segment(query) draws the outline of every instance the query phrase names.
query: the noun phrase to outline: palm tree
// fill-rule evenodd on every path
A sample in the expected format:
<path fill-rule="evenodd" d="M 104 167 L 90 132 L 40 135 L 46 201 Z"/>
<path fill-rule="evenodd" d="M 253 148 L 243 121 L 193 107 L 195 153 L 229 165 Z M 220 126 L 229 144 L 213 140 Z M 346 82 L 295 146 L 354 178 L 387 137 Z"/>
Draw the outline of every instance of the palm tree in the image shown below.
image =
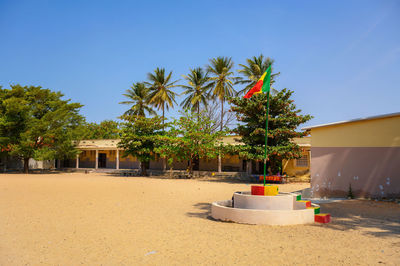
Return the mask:
<path fill-rule="evenodd" d="M 173 104 L 176 103 L 175 99 L 176 93 L 171 90 L 173 88 L 179 86 L 175 84 L 180 80 L 171 82 L 172 71 L 165 77 L 165 68 L 156 68 L 153 73 L 148 73 L 148 78 L 150 82 L 146 82 L 144 83 L 150 86 L 149 103 L 162 110 L 163 125 L 164 125 L 165 115 L 165 107 L 168 111 L 169 107 L 173 107 Z"/>
<path fill-rule="evenodd" d="M 254 56 L 251 58 L 246 59 L 247 65 L 239 64 L 242 68 L 237 71 L 246 77 L 245 78 L 247 79 L 239 78 L 236 84 L 246 84 L 247 86 L 243 89 L 238 92 L 238 95 L 248 91 L 253 87 L 268 68 L 268 67 L 274 63 L 274 60 L 268 57 L 264 59 L 264 57 L 261 53 L 258 57 Z M 279 72 L 271 75 L 271 86 L 275 82 L 273 78 L 281 73 Z M 272 93 L 276 93 L 276 90 L 272 89 Z"/>
<path fill-rule="evenodd" d="M 149 99 L 149 90 L 145 85 L 144 83 L 138 82 L 132 85 L 126 92 L 126 93 L 122 95 L 126 97 L 130 100 L 120 102 L 120 104 L 126 104 L 131 105 L 130 109 L 129 109 L 122 115 L 127 116 L 134 116 L 138 117 L 140 116 L 145 117 L 145 112 L 150 113 L 148 114 L 153 115 L 155 114 L 154 110 L 150 107 L 148 103 Z"/>
<path fill-rule="evenodd" d="M 181 106 L 185 109 L 190 109 L 193 111 L 197 111 L 198 116 L 200 112 L 200 105 L 207 106 L 208 92 L 212 85 L 210 82 L 210 77 L 208 76 L 208 72 L 204 72 L 204 70 L 200 67 L 194 69 L 190 69 L 190 72 L 187 76 L 183 75 L 183 78 L 187 80 L 188 85 L 182 85 L 180 86 L 186 90 L 181 95 L 189 95 L 182 101 Z"/>
<path fill-rule="evenodd" d="M 234 82 L 237 78 L 233 77 L 234 73 L 232 70 L 234 63 L 230 57 L 218 57 L 210 60 L 210 64 L 207 69 L 213 76 L 211 79 L 212 85 L 214 88 L 212 93 L 215 98 L 219 98 L 221 105 L 221 116 L 220 131 L 222 131 L 223 127 L 224 102 L 227 97 L 231 97 L 236 93 L 233 87 Z M 221 155 L 218 158 L 218 172 L 221 172 Z"/>
<path fill-rule="evenodd" d="M 171 81 L 172 71 L 166 76 L 165 73 L 165 68 L 156 68 L 153 73 L 148 73 L 148 78 L 150 82 L 146 82 L 150 87 L 151 92 L 149 96 L 149 103 L 152 104 L 160 110 L 161 108 L 162 110 L 163 131 L 165 128 L 165 108 L 169 109 L 169 107 L 173 107 L 173 104 L 176 103 L 175 99 L 176 93 L 171 90 L 173 88 L 179 86 L 175 84 L 179 81 Z M 162 161 L 163 165 L 163 172 L 166 168 L 166 162 L 165 157 Z"/>

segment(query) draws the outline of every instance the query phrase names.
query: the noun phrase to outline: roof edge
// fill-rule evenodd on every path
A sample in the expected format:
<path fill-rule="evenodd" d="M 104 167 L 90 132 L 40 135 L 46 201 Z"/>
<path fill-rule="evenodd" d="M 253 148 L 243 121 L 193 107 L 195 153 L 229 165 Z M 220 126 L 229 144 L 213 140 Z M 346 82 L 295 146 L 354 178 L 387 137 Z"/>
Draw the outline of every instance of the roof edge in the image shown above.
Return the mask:
<path fill-rule="evenodd" d="M 355 122 L 363 121 L 372 120 L 383 118 L 388 118 L 393 117 L 400 116 L 400 112 L 395 112 L 397 113 L 392 113 L 380 115 L 372 116 L 369 117 L 359 118 L 349 120 L 341 121 L 330 123 L 323 124 L 312 126 L 302 128 L 302 130 L 309 130 L 315 128 L 331 126 L 337 125 L 350 123 Z"/>

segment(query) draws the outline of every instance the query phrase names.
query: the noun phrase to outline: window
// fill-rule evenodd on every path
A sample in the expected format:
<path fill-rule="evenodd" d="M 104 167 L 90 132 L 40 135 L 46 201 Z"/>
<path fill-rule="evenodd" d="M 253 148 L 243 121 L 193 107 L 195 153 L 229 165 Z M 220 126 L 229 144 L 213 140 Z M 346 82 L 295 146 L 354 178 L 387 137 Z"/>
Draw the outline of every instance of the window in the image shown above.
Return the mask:
<path fill-rule="evenodd" d="M 308 159 L 308 155 L 304 154 L 303 153 L 302 157 L 301 157 L 298 159 L 296 159 L 296 167 L 307 167 L 309 166 Z"/>

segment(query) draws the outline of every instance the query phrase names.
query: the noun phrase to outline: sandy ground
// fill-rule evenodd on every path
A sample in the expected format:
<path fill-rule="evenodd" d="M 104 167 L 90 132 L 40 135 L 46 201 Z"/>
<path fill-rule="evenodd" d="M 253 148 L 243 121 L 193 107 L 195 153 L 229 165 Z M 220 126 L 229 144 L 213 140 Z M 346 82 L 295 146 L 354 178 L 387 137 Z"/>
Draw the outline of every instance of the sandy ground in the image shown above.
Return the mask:
<path fill-rule="evenodd" d="M 248 225 L 215 221 L 210 218 L 210 203 L 217 200 L 229 199 L 234 191 L 250 190 L 249 185 L 225 182 L 189 180 L 176 180 L 130 177 L 118 177 L 105 174 L 44 174 L 40 175 L 0 174 L 0 265 L 7 265 L 140 265 L 144 264 L 157 265 L 175 264 L 180 265 L 212 264 L 283 265 L 303 264 L 314 265 L 350 264 L 355 265 L 379 264 L 400 265 L 400 204 L 354 200 L 322 205 L 322 212 L 332 212 L 333 220 L 329 225 L 272 226 Z M 307 187 L 307 184 L 280 185 L 280 191 L 293 191 Z"/>

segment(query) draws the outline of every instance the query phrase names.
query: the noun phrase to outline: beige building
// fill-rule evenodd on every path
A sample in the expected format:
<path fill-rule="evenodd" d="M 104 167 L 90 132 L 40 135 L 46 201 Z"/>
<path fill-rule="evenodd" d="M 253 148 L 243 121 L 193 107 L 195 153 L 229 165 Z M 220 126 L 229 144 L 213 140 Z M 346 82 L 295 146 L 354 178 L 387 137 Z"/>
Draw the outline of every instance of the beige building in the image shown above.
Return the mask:
<path fill-rule="evenodd" d="M 285 172 L 288 176 L 308 176 L 309 179 L 310 171 L 310 163 L 311 151 L 310 153 L 311 145 L 311 137 L 305 137 L 303 138 L 297 138 L 293 139 L 294 142 L 299 145 L 302 151 L 302 157 L 298 159 L 286 160 L 283 161 L 282 164 L 283 171 L 281 172 Z"/>
<path fill-rule="evenodd" d="M 304 128 L 311 132 L 311 187 L 314 197 L 328 196 L 332 197 L 337 196 L 342 197 L 348 195 L 350 185 L 355 196 L 374 197 L 400 197 L 400 113 L 389 114 L 320 125 Z"/>
<path fill-rule="evenodd" d="M 82 140 L 76 143 L 76 146 L 81 152 L 75 160 L 70 160 L 62 161 L 58 167 L 67 168 L 115 169 L 139 169 L 139 161 L 135 158 L 131 156 L 124 157 L 123 149 L 117 147 L 119 139 L 105 139 L 103 140 Z M 283 172 L 293 176 L 309 172 L 309 162 L 310 138 L 296 139 L 293 140 L 303 149 L 303 158 L 296 160 L 283 161 Z M 255 174 L 263 172 L 262 162 L 253 162 L 249 165 L 246 160 L 240 159 L 238 155 L 226 155 L 222 160 L 222 172 L 250 172 Z M 194 170 L 203 171 L 207 171 L 218 172 L 218 164 L 217 159 L 207 160 L 202 159 L 195 163 Z M 188 166 L 188 161 L 173 162 L 173 170 L 186 170 Z M 154 170 L 162 170 L 162 161 L 159 159 L 150 162 L 149 169 Z M 233 136 L 228 136 L 223 139 L 223 143 L 235 145 L 242 145 L 235 140 L 239 137 Z"/>

